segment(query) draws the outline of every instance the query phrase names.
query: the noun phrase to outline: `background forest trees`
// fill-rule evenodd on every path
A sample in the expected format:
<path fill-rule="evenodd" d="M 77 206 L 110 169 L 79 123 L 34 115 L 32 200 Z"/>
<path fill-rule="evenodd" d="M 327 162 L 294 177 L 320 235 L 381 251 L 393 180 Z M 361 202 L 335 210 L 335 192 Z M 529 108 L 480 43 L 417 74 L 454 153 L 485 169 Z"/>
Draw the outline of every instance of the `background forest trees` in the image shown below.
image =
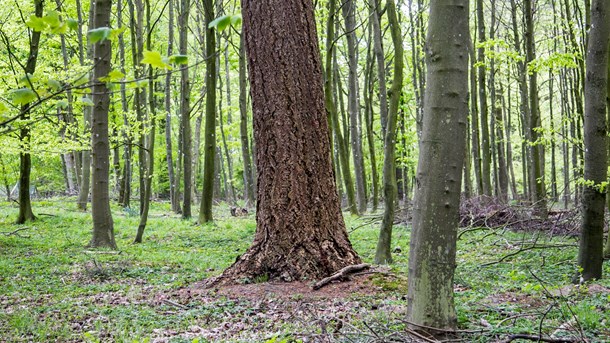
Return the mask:
<path fill-rule="evenodd" d="M 133 195 L 138 197 L 142 213 L 148 178 L 152 182 L 149 197 L 172 200 L 173 210 L 190 218 L 190 205 L 206 198 L 204 152 L 208 153 L 208 170 L 212 168 L 213 198 L 236 204 L 252 203 L 255 170 L 249 161 L 256 150 L 252 140 L 247 82 L 241 49 L 240 3 L 236 1 L 214 1 L 214 36 L 206 38 L 205 3 L 200 1 L 114 0 L 109 30 L 94 32 L 112 41 L 112 72 L 106 80 L 112 91 L 109 115 L 111 155 L 110 194 L 119 204 L 131 209 Z M 472 56 L 468 162 L 464 174 L 465 195 L 490 195 L 502 200 L 537 203 L 542 217 L 548 208 L 580 206 L 583 182 L 583 132 L 586 32 L 590 24 L 589 1 L 553 0 L 500 2 L 479 0 L 472 3 L 478 14 L 471 17 Z M 4 196 L 17 198 L 20 165 L 28 169 L 16 156 L 32 156 L 32 186 L 41 195 L 72 194 L 89 183 L 89 145 L 88 114 L 92 107 L 87 76 L 93 67 L 85 37 L 91 39 L 89 2 L 45 2 L 45 9 L 36 11 L 36 1 L 9 4 L 1 9 L 3 48 L 0 58 L 3 84 L 1 101 L 2 187 Z M 395 51 L 386 2 L 353 1 L 346 2 L 318 1 L 315 11 L 324 70 L 336 175 L 344 205 L 361 214 L 372 209 L 379 196 L 379 176 L 383 174 L 384 135 L 395 64 Z M 396 133 L 396 159 L 397 198 L 403 205 L 412 199 L 425 85 L 423 53 L 429 2 L 422 0 L 412 0 L 395 3 L 404 51 L 404 80 L 399 88 Z M 40 34 L 37 68 L 28 67 L 28 51 Z M 148 159 L 147 151 L 151 146 L 160 147 Z M 215 109 L 215 116 L 204 115 L 204 108 Z M 206 81 L 206 75 L 215 75 L 216 82 Z M 205 143 L 212 135 L 216 144 Z M 217 106 L 207 107 L 208 98 Z M 31 139 L 23 137 L 27 130 Z"/>

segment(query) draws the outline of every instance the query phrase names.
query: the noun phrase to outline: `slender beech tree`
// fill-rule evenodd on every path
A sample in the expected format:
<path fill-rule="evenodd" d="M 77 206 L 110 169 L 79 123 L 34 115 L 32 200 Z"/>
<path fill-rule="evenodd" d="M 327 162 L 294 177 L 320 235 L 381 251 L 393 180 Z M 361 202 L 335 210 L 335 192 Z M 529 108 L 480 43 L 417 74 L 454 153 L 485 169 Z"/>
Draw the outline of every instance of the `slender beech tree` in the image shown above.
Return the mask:
<path fill-rule="evenodd" d="M 35 220 L 36 218 L 32 210 L 30 192 L 31 158 L 30 149 L 31 129 L 28 122 L 30 119 L 30 103 L 21 106 L 20 118 L 24 123 L 19 132 L 19 137 L 21 144 L 19 176 L 19 211 L 16 224 L 22 224 L 28 221 Z M 24 72 L 27 77 L 27 82 L 29 83 L 29 87 L 33 88 L 31 81 L 28 75 L 33 75 L 35 71 L 38 57 L 39 46 L 41 31 L 30 30 L 30 40 L 28 57 L 25 65 Z M 34 0 L 34 15 L 38 17 L 43 17 L 43 0 Z M 6 42 L 7 46 L 11 43 L 7 40 Z"/>
<path fill-rule="evenodd" d="M 431 0 L 426 53 L 427 68 L 426 95 L 424 102 L 424 120 L 416 181 L 409 263 L 407 320 L 414 329 L 428 331 L 435 335 L 446 333 L 432 329 L 454 330 L 458 324 L 453 297 L 453 278 L 455 267 L 457 229 L 459 222 L 459 207 L 468 110 L 468 68 L 469 0 Z"/>
<path fill-rule="evenodd" d="M 344 181 L 349 209 L 352 214 L 358 214 L 358 208 L 356 202 L 354 186 L 349 166 L 349 153 L 341 131 L 336 103 L 333 92 L 334 85 L 333 60 L 336 56 L 335 37 L 335 24 L 336 0 L 329 0 L 328 4 L 329 12 L 327 23 L 326 44 L 326 51 L 324 67 L 324 89 L 326 109 L 330 118 L 328 120 L 334 134 L 338 152 L 337 158 L 340 163 L 340 171 Z"/>
<path fill-rule="evenodd" d="M 105 39 L 93 44 L 93 80 L 92 95 L 93 105 L 91 134 L 92 158 L 92 190 L 91 202 L 93 225 L 93 236 L 89 246 L 94 247 L 107 247 L 116 249 L 113 222 L 110 206 L 109 187 L 109 158 L 110 150 L 108 132 L 108 119 L 110 100 L 109 91 L 105 82 L 99 80 L 108 75 L 111 70 L 111 41 Z M 92 0 L 93 12 L 93 24 L 92 29 L 109 28 L 112 3 L 111 0 Z"/>
<path fill-rule="evenodd" d="M 91 147 L 88 147 L 82 151 L 81 164 L 81 181 L 79 189 L 79 193 L 77 199 L 77 206 L 79 210 L 86 211 L 88 201 L 91 188 Z M 85 65 L 85 54 L 82 48 L 84 44 L 82 32 L 83 25 L 82 10 L 80 0 L 77 0 L 77 9 L 79 21 L 78 32 L 77 30 L 80 50 L 79 48 L 79 61 L 81 65 Z M 91 129 L 91 117 L 92 109 L 90 106 L 86 106 L 83 111 L 83 134 L 86 135 L 90 133 Z M 89 13 L 89 27 L 92 27 L 93 14 L 94 6 L 90 6 Z M 92 59 L 93 48 L 89 46 L 87 50 L 87 58 Z M 90 95 L 86 95 L 87 99 L 91 97 Z M 87 38 L 87 43 L 90 41 Z"/>
<path fill-rule="evenodd" d="M 242 157 L 244 168 L 244 196 L 248 202 L 248 203 L 253 204 L 255 200 L 255 184 L 253 174 L 252 162 L 249 142 L 250 142 L 248 131 L 248 113 L 247 90 L 247 83 L 246 60 L 243 35 L 240 37 L 239 54 L 239 98 L 240 120 L 240 134 Z"/>
<path fill-rule="evenodd" d="M 206 77 L 205 75 L 206 89 L 205 133 L 203 189 L 200 206 L 199 219 L 199 223 L 205 223 L 213 221 L 212 209 L 214 192 L 213 194 L 216 144 L 215 132 L 216 128 L 216 86 L 217 68 L 216 64 L 217 60 L 215 55 L 216 49 L 216 34 L 213 28 L 208 27 L 209 23 L 214 19 L 214 7 L 213 0 L 203 0 L 204 7 L 205 25 Z"/>
<path fill-rule="evenodd" d="M 331 163 L 328 125 L 324 102 L 321 67 L 314 17 L 313 2 L 309 0 L 243 0 L 242 5 L 243 25 L 250 79 L 258 177 L 257 210 L 257 228 L 252 246 L 223 274 L 219 280 L 231 280 L 264 275 L 270 279 L 290 281 L 326 276 L 348 265 L 361 262 L 349 241 L 342 216 Z"/>
<path fill-rule="evenodd" d="M 166 158 L 170 190 L 170 199 L 172 211 L 178 213 L 179 211 L 180 203 L 177 195 L 176 186 L 177 179 L 175 175 L 173 155 L 172 132 L 172 78 L 172 73 L 171 70 L 166 73 L 165 80 L 165 132 Z M 167 55 L 170 56 L 173 54 L 174 42 L 174 0 L 168 0 L 168 38 Z"/>
<path fill-rule="evenodd" d="M 355 0 L 345 0 L 341 7 L 345 23 L 345 35 L 347 40 L 348 50 L 348 104 L 350 132 L 350 142 L 354 164 L 354 168 L 356 185 L 356 195 L 359 214 L 366 212 L 367 205 L 366 184 L 366 178 L 364 166 L 364 158 L 362 148 L 360 113 L 360 103 L 358 97 L 358 51 L 356 33 L 356 22 L 355 18 L 356 4 Z"/>
<path fill-rule="evenodd" d="M 591 17 L 592 23 L 588 39 L 586 61 L 584 137 L 585 150 L 584 171 L 585 184 L 583 190 L 582 206 L 583 216 L 580 239 L 580 245 L 578 257 L 578 264 L 581 269 L 576 282 L 602 278 L 604 216 L 606 189 L 602 184 L 607 181 L 608 151 L 606 103 L 608 74 L 608 46 L 610 34 L 610 3 L 606 0 L 593 0 L 591 8 Z"/>
<path fill-rule="evenodd" d="M 394 49 L 394 76 L 389 94 L 390 100 L 385 137 L 383 174 L 384 206 L 384 213 L 375 258 L 375 263 L 379 264 L 392 263 L 391 250 L 391 237 L 394 220 L 397 189 L 396 172 L 395 164 L 396 160 L 395 153 L 397 120 L 403 82 L 403 69 L 404 65 L 402 39 L 402 35 L 399 22 L 396 13 L 396 6 L 393 0 L 388 0 L 386 7 Z"/>
<path fill-rule="evenodd" d="M 141 207 L 142 211 L 140 215 L 140 219 L 134 243 L 141 243 L 143 238 L 144 231 L 146 227 L 152 194 L 152 181 L 154 172 L 156 124 L 155 82 L 154 74 L 152 66 L 149 66 L 148 75 L 149 82 L 148 85 L 148 98 L 149 120 L 147 126 L 148 138 L 144 141 L 147 142 L 144 175 L 140 176 L 144 178 L 144 189 L 140 191 L 145 192 L 142 199 L 143 203 Z M 146 47 L 149 51 L 152 50 L 152 34 L 153 24 L 151 18 L 151 9 L 150 0 L 145 0 L 145 4 L 147 31 Z"/>
<path fill-rule="evenodd" d="M 182 212 L 182 218 L 187 219 L 192 216 L 191 208 L 192 190 L 192 185 L 193 181 L 192 174 L 192 136 L 191 124 L 190 91 L 189 68 L 184 65 L 181 70 L 180 99 L 181 97 L 180 109 L 180 123 L 182 143 L 181 141 L 181 148 L 179 152 L 182 156 L 184 183 L 184 190 Z M 188 36 L 189 28 L 188 28 L 190 5 L 190 0 L 180 0 L 180 11 L 178 20 L 179 32 L 179 53 L 186 56 L 188 52 Z"/>
<path fill-rule="evenodd" d="M 537 73 L 535 68 L 528 68 L 529 78 L 529 86 L 530 124 L 529 128 L 531 139 L 531 154 L 532 158 L 531 163 L 530 181 L 532 184 L 532 200 L 535 202 L 536 214 L 542 218 L 546 218 L 548 214 L 544 171 L 544 145 L 539 141 L 541 124 L 537 79 Z M 530 0 L 524 0 L 523 4 L 525 13 L 525 25 L 526 23 L 525 37 L 526 62 L 528 66 L 535 61 L 536 57 L 535 51 L 534 32 L 533 2 Z"/>
<path fill-rule="evenodd" d="M 478 73 L 478 94 L 480 122 L 481 152 L 481 171 L 483 194 L 488 196 L 492 196 L 491 171 L 491 151 L 490 144 L 489 121 L 486 86 L 487 88 L 486 77 L 485 48 L 482 46 L 486 39 L 483 5 L 483 0 L 477 0 L 477 25 L 479 46 L 477 50 L 477 57 L 479 66 L 477 71 Z"/>

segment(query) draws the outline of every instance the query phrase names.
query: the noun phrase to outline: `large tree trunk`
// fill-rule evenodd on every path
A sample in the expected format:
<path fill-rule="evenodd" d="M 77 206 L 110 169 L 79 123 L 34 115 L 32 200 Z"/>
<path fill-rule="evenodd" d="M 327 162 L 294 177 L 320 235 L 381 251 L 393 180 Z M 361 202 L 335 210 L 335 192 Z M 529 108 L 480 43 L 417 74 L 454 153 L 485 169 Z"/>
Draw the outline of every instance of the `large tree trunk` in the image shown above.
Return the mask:
<path fill-rule="evenodd" d="M 383 176 L 384 204 L 384 213 L 378 242 L 376 250 L 375 263 L 380 264 L 392 263 L 391 250 L 391 237 L 394 220 L 397 188 L 395 161 L 396 160 L 395 153 L 397 120 L 403 81 L 403 69 L 404 65 L 401 29 L 397 18 L 395 4 L 393 0 L 387 0 L 387 11 L 394 48 L 394 76 L 390 93 L 390 105 L 385 136 Z"/>
<path fill-rule="evenodd" d="M 431 1 L 427 43 L 427 86 L 424 107 L 424 118 L 415 192 L 413 227 L 411 238 L 409 263 L 407 319 L 415 329 L 421 330 L 427 327 L 454 330 L 458 324 L 453 298 L 453 278 L 455 267 L 457 229 L 459 222 L 459 207 L 468 110 L 468 68 L 469 0 Z M 430 330 L 432 334 L 443 336 L 441 332 Z"/>
<path fill-rule="evenodd" d="M 342 216 L 331 163 L 327 120 L 324 103 L 321 68 L 312 1 L 288 0 L 244 0 L 243 5 L 244 30 L 250 76 L 258 176 L 257 213 L 257 229 L 252 246 L 220 277 L 228 280 L 265 275 L 270 279 L 292 280 L 311 279 L 327 276 L 348 265 L 359 263 L 360 259 L 349 241 Z"/>
<path fill-rule="evenodd" d="M 19 183 L 19 213 L 15 224 L 22 224 L 28 221 L 35 220 L 36 218 L 33 213 L 31 205 L 30 190 L 31 159 L 30 148 L 30 144 L 31 132 L 28 121 L 30 120 L 30 104 L 26 104 L 21 107 L 20 119 L 24 122 L 23 126 L 20 130 L 19 136 L 21 144 Z M 31 35 L 28 58 L 24 70 L 25 75 L 33 75 L 35 71 L 38 55 L 39 46 L 41 31 L 32 31 Z M 42 18 L 43 12 L 43 0 L 34 0 L 35 10 L 35 15 Z M 30 88 L 33 88 L 30 83 Z"/>
<path fill-rule="evenodd" d="M 116 245 L 114 237 L 113 222 L 110 206 L 109 189 L 109 154 L 108 117 L 110 101 L 109 91 L 105 82 L 98 81 L 101 77 L 106 77 L 111 70 L 111 41 L 104 39 L 93 46 L 94 52 L 92 97 L 94 105 L 92 115 L 91 137 L 92 141 L 92 192 L 91 201 L 93 225 L 93 236 L 89 246 L 94 247 L 107 247 L 115 249 Z M 111 0 L 92 0 L 91 6 L 94 6 L 93 28 L 110 27 Z"/>
<path fill-rule="evenodd" d="M 602 278 L 604 213 L 606 189 L 601 184 L 607 181 L 608 150 L 607 135 L 606 104 L 608 68 L 608 40 L 610 36 L 610 4 L 605 0 L 594 0 L 591 9 L 592 25 L 589 33 L 588 48 L 586 60 L 585 103 L 584 141 L 585 145 L 584 176 L 586 183 L 584 187 L 582 200 L 583 218 L 581 229 L 580 246 L 578 258 L 578 264 L 581 269 L 580 276 L 575 281 L 584 281 Z"/>
<path fill-rule="evenodd" d="M 206 81 L 206 101 L 205 124 L 204 166 L 203 187 L 199 216 L 199 222 L 204 223 L 213 221 L 212 209 L 213 199 L 213 191 L 215 162 L 216 142 L 215 136 L 216 120 L 216 79 L 217 71 L 216 64 L 217 60 L 214 54 L 216 49 L 215 34 L 214 29 L 208 27 L 209 23 L 214 19 L 214 9 L 212 0 L 204 0 L 205 24 L 206 68 L 205 83 Z"/>

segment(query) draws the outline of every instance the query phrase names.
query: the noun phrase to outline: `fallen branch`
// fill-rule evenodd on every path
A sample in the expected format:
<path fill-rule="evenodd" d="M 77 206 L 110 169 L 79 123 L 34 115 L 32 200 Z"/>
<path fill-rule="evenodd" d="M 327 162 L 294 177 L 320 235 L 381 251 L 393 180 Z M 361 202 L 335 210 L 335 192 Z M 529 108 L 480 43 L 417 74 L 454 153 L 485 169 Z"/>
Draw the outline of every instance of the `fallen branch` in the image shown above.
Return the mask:
<path fill-rule="evenodd" d="M 15 235 L 19 237 L 27 238 L 27 236 L 23 236 L 18 233 L 21 231 L 22 231 L 30 229 L 30 227 L 23 227 L 10 232 L 2 232 L 3 235 L 8 236 Z"/>
<path fill-rule="evenodd" d="M 369 268 L 370 266 L 369 264 L 363 263 L 365 264 L 351 265 L 343 268 L 339 271 L 331 276 L 325 278 L 315 283 L 312 287 L 313 290 L 317 290 L 336 280 L 341 280 L 346 279 L 349 275 L 360 271 Z"/>
<path fill-rule="evenodd" d="M 183 310 L 187 310 L 188 308 L 188 307 L 170 300 L 164 298 L 162 302 L 168 305 L 176 307 Z"/>
<path fill-rule="evenodd" d="M 537 335 L 519 334 L 515 334 L 510 336 L 504 343 L 508 343 L 518 339 L 524 339 L 538 342 L 561 343 L 571 343 L 580 342 L 580 339 L 568 338 L 548 338 Z"/>

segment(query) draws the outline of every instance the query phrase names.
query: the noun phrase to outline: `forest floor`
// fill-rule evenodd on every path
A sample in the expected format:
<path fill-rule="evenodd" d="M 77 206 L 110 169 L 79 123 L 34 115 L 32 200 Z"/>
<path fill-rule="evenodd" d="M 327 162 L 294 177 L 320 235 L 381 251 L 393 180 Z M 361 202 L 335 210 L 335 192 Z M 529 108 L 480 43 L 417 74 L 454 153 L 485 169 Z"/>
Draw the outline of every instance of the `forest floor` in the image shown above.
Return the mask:
<path fill-rule="evenodd" d="M 393 239 L 395 263 L 389 267 L 377 266 L 347 282 L 332 284 L 317 291 L 311 291 L 311 282 L 277 284 L 264 281 L 206 290 L 202 281 L 218 274 L 249 246 L 255 230 L 254 215 L 238 218 L 230 217 L 228 205 L 215 206 L 215 225 L 197 226 L 194 220 L 182 220 L 171 212 L 167 203 L 154 203 L 143 244 L 132 244 L 138 221 L 137 212 L 113 207 L 118 251 L 93 251 L 85 247 L 91 235 L 91 215 L 76 210 L 74 198 L 35 200 L 33 206 L 39 220 L 25 225 L 13 225 L 18 210 L 14 203 L 0 202 L 0 342 L 376 342 L 434 342 L 429 338 L 415 336 L 406 326 L 406 286 L 409 228 L 403 224 L 395 227 Z M 569 227 L 524 221 L 525 211 L 493 205 L 470 204 L 468 223 L 476 226 L 460 229 L 455 284 L 455 301 L 460 332 L 459 342 L 525 342 L 540 337 L 557 341 L 590 342 L 610 342 L 610 263 L 604 263 L 604 280 L 577 286 L 570 284 L 576 272 L 577 239 Z M 372 261 L 377 238 L 379 214 L 357 218 L 346 215 L 346 221 L 353 245 L 367 263 Z M 559 211 L 552 216 L 557 223 L 566 221 L 566 213 Z M 492 222 L 501 216 L 508 217 L 504 221 Z"/>

